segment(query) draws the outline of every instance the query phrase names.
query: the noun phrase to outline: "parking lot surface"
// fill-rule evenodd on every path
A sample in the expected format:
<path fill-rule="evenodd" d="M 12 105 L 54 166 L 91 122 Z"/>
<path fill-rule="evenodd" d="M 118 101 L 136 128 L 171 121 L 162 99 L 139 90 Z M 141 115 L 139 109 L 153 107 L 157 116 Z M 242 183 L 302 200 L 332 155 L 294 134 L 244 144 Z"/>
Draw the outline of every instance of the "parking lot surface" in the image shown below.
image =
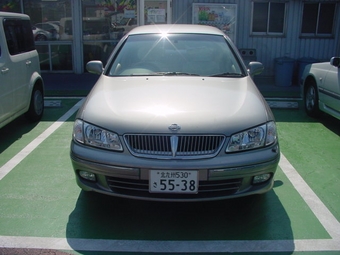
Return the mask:
<path fill-rule="evenodd" d="M 281 101 L 270 102 L 277 122 L 282 156 L 276 176 L 274 188 L 264 195 L 212 202 L 196 203 L 164 203 L 127 200 L 81 191 L 76 184 L 69 156 L 72 127 L 75 114 L 82 102 L 80 98 L 47 98 L 44 116 L 40 123 L 28 123 L 23 116 L 0 130 L 0 254 L 163 254 L 217 254 L 232 253 L 245 254 L 340 254 L 340 169 L 339 162 L 340 140 L 340 121 L 326 115 L 317 120 L 306 116 L 299 101 L 286 103 Z"/>

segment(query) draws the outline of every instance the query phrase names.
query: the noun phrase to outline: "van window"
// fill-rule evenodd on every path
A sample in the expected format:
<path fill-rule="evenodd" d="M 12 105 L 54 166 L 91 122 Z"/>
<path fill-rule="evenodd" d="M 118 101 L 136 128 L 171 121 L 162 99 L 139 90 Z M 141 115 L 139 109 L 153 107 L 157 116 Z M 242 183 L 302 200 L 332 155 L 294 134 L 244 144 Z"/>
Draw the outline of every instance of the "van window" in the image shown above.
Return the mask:
<path fill-rule="evenodd" d="M 14 55 L 34 50 L 35 48 L 34 42 L 33 35 L 30 22 L 29 20 L 7 19 L 4 22 L 4 27 L 5 33 L 8 49 L 11 55 Z"/>

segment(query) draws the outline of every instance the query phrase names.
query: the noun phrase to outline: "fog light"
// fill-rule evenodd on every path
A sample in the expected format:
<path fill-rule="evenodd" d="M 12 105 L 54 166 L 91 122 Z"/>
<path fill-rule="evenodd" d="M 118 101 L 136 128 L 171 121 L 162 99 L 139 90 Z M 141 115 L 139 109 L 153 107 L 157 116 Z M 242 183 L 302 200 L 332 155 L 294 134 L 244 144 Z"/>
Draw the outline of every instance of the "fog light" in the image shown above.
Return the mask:
<path fill-rule="evenodd" d="M 84 171 L 79 171 L 79 175 L 83 178 L 87 180 L 94 181 L 96 181 L 96 177 L 95 174 L 94 174 L 90 172 Z"/>
<path fill-rule="evenodd" d="M 271 175 L 272 174 L 267 173 L 266 174 L 262 174 L 260 175 L 254 176 L 253 180 L 253 184 L 257 184 L 265 182 L 270 179 Z"/>

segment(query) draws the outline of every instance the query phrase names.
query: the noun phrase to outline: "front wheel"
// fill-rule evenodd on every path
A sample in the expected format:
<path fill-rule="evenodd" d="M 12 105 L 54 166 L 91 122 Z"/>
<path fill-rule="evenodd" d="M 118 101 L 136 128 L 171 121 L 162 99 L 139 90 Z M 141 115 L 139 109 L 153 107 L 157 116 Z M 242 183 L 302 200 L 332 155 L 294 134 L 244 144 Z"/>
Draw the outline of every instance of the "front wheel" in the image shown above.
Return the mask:
<path fill-rule="evenodd" d="M 312 117 L 318 117 L 320 114 L 319 105 L 319 101 L 318 92 L 316 84 L 314 80 L 311 80 L 307 82 L 306 87 L 304 94 L 304 100 L 305 110 L 307 114 L 308 115 Z"/>
<path fill-rule="evenodd" d="M 41 86 L 35 86 L 32 92 L 29 109 L 25 114 L 28 119 L 33 122 L 38 121 L 42 118 L 43 113 L 44 109 L 44 101 L 43 90 Z"/>

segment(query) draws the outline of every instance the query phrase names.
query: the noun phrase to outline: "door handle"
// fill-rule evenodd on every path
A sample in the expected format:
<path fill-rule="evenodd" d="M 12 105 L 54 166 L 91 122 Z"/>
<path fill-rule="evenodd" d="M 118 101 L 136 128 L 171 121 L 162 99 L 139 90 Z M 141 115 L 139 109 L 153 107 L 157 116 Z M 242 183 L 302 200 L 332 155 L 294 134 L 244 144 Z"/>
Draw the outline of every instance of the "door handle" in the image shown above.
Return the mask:
<path fill-rule="evenodd" d="M 9 68 L 3 68 L 1 71 L 2 74 L 4 74 L 8 72 L 9 70 Z"/>

